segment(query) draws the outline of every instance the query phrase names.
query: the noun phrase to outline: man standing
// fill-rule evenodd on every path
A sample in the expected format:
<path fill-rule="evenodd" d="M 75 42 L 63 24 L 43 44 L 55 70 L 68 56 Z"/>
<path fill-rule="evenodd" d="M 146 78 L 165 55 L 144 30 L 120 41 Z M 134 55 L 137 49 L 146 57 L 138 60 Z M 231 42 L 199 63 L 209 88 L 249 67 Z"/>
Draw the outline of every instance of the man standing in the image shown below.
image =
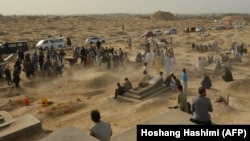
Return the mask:
<path fill-rule="evenodd" d="M 16 88 L 20 87 L 19 86 L 19 83 L 21 79 L 20 78 L 20 73 L 17 66 L 14 68 L 13 76 L 13 80 L 15 84 Z"/>
<path fill-rule="evenodd" d="M 218 79 L 220 68 L 221 70 L 221 63 L 219 59 L 220 58 L 216 58 L 216 63 L 213 77 L 217 77 Z"/>
<path fill-rule="evenodd" d="M 145 62 L 142 69 L 144 73 L 144 71 L 148 72 L 146 73 L 149 74 L 148 69 L 148 64 L 149 63 Z"/>
<path fill-rule="evenodd" d="M 128 47 L 131 52 L 132 50 L 132 42 L 130 37 L 129 36 L 127 43 L 128 43 Z"/>
<path fill-rule="evenodd" d="M 91 118 L 94 123 L 91 127 L 90 130 L 90 135 L 94 136 L 96 138 L 102 141 L 110 141 L 110 137 L 112 136 L 112 131 L 111 126 L 109 122 L 105 122 L 100 120 L 101 119 L 100 112 L 97 110 L 92 110 L 91 113 Z"/>
<path fill-rule="evenodd" d="M 202 87 L 199 87 L 198 92 L 199 94 L 200 95 L 193 99 L 193 101 L 191 107 L 191 111 L 193 114 L 192 118 L 189 120 L 197 124 L 203 124 L 210 125 L 212 124 L 211 119 L 209 112 L 213 112 L 213 108 L 210 99 L 206 97 L 206 88 Z"/>
<path fill-rule="evenodd" d="M 188 76 L 186 72 L 186 70 L 184 67 L 181 74 L 181 78 L 183 87 L 183 91 L 186 91 L 187 87 Z"/>
<path fill-rule="evenodd" d="M 199 55 L 196 66 L 197 73 L 197 77 L 198 77 L 202 76 L 203 68 L 204 70 L 204 65 L 201 57 Z"/>
<path fill-rule="evenodd" d="M 165 68 L 166 76 L 167 76 L 171 74 L 171 59 L 168 54 L 166 54 L 164 60 L 164 70 Z"/>
<path fill-rule="evenodd" d="M 159 73 L 163 67 L 161 57 L 159 53 L 157 53 L 157 54 L 154 61 L 155 61 L 154 66 L 155 66 L 156 74 L 156 75 L 159 74 Z"/>
<path fill-rule="evenodd" d="M 11 72 L 9 68 L 9 64 L 8 63 L 5 67 L 5 76 L 9 86 L 10 85 L 12 84 L 10 83 L 13 83 L 11 75 Z"/>
<path fill-rule="evenodd" d="M 174 75 L 176 68 L 175 70 L 176 63 L 176 59 L 174 55 L 172 55 L 170 59 L 171 61 L 171 73 L 173 73 Z"/>

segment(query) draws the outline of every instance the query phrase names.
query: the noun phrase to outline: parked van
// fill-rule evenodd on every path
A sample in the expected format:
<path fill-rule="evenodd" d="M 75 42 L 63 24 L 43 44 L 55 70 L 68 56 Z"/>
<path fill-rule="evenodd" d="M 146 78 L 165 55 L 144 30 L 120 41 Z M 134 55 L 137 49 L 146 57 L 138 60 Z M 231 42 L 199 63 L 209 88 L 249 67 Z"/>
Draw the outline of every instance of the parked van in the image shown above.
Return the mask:
<path fill-rule="evenodd" d="M 16 53 L 19 47 L 20 48 L 25 52 L 26 51 L 28 51 L 29 47 L 28 49 L 28 45 L 27 42 L 21 41 L 17 41 L 19 42 L 6 42 L 2 44 L 0 44 L 0 54 L 7 54 Z"/>
<path fill-rule="evenodd" d="M 54 49 L 65 47 L 65 38 L 63 37 L 49 37 L 49 38 L 41 40 L 36 44 L 36 48 L 42 49 L 45 50 L 50 50 L 52 46 Z"/>

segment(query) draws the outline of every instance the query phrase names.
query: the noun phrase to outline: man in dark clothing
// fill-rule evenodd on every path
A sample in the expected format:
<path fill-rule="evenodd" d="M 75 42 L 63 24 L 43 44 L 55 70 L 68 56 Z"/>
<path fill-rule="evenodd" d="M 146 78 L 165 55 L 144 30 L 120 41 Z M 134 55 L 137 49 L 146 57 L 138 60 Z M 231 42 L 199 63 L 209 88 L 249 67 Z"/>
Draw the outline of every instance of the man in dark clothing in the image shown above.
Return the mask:
<path fill-rule="evenodd" d="M 210 78 L 207 74 L 203 73 L 203 78 L 201 82 L 201 85 L 207 89 L 210 89 L 212 87 L 212 83 Z"/>
<path fill-rule="evenodd" d="M 96 47 L 99 48 L 101 47 L 101 42 L 98 40 L 96 43 Z"/>
<path fill-rule="evenodd" d="M 121 86 L 120 83 L 117 83 L 117 89 L 115 89 L 115 95 L 114 99 L 118 98 L 117 97 L 117 95 L 123 95 L 124 91 L 124 87 Z"/>
<path fill-rule="evenodd" d="M 9 67 L 9 65 L 6 65 L 5 70 L 5 76 L 9 86 L 10 85 L 12 84 L 10 83 L 13 83 L 10 70 Z"/>
<path fill-rule="evenodd" d="M 136 57 L 136 62 L 140 63 L 141 61 L 142 63 L 142 54 L 140 53 L 138 53 Z"/>
<path fill-rule="evenodd" d="M 20 73 L 21 73 L 22 65 L 22 60 L 19 58 L 18 58 L 14 65 L 14 68 L 18 67 L 17 68 L 17 69 L 19 72 Z"/>
<path fill-rule="evenodd" d="M 72 45 L 71 40 L 69 37 L 65 39 L 67 39 L 67 45 L 70 46 Z"/>
<path fill-rule="evenodd" d="M 20 73 L 17 67 L 15 67 L 13 74 L 13 80 L 15 84 L 16 88 L 20 87 L 19 86 L 19 83 L 21 79 L 20 78 Z"/>
<path fill-rule="evenodd" d="M 17 51 L 18 58 L 22 59 L 21 60 L 21 62 L 24 58 L 24 51 L 19 47 Z"/>
<path fill-rule="evenodd" d="M 192 102 L 191 109 L 192 114 L 192 118 L 190 118 L 190 122 L 191 121 L 197 124 L 210 125 L 212 124 L 211 120 L 211 116 L 210 116 L 209 112 L 213 112 L 213 107 L 209 98 L 206 97 L 206 88 L 200 86 L 198 90 L 199 96 L 195 97 Z"/>
<path fill-rule="evenodd" d="M 48 57 L 44 62 L 42 68 L 42 74 L 44 77 L 47 72 L 48 76 L 50 76 L 50 69 L 51 65 L 50 60 Z"/>
<path fill-rule="evenodd" d="M 42 68 L 44 61 L 45 56 L 43 50 L 40 50 L 38 59 L 40 68 L 41 71 L 42 69 Z"/>
<path fill-rule="evenodd" d="M 232 72 L 227 68 L 229 67 L 225 67 L 225 73 L 222 77 L 225 82 L 229 82 L 234 80 L 233 79 Z"/>
<path fill-rule="evenodd" d="M 164 81 L 164 85 L 165 83 L 167 87 L 170 87 L 170 85 L 172 74 L 170 75 L 168 75 Z"/>

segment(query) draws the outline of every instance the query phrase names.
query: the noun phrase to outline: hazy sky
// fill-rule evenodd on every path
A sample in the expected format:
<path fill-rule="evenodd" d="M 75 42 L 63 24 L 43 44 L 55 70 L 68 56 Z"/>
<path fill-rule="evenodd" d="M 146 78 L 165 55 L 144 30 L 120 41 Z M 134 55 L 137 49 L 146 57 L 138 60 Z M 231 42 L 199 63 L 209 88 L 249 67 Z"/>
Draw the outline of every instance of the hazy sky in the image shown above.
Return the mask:
<path fill-rule="evenodd" d="M 250 13 L 250 0 L 0 0 L 0 14 L 5 15 L 61 15 L 84 14 L 98 14 L 121 13 L 144 14 L 150 14 L 155 12 L 159 10 L 164 11 L 168 11 L 177 14 L 189 14 L 212 13 Z"/>

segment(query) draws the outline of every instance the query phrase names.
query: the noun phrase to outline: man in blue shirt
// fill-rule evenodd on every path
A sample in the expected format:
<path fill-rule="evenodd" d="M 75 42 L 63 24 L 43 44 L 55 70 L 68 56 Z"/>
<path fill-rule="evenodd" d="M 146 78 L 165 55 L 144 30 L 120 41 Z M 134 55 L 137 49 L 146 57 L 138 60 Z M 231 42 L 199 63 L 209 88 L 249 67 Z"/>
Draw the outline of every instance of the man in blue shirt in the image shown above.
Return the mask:
<path fill-rule="evenodd" d="M 186 91 L 187 87 L 188 76 L 186 72 L 186 70 L 184 67 L 181 74 L 181 78 L 183 87 L 183 91 Z"/>

